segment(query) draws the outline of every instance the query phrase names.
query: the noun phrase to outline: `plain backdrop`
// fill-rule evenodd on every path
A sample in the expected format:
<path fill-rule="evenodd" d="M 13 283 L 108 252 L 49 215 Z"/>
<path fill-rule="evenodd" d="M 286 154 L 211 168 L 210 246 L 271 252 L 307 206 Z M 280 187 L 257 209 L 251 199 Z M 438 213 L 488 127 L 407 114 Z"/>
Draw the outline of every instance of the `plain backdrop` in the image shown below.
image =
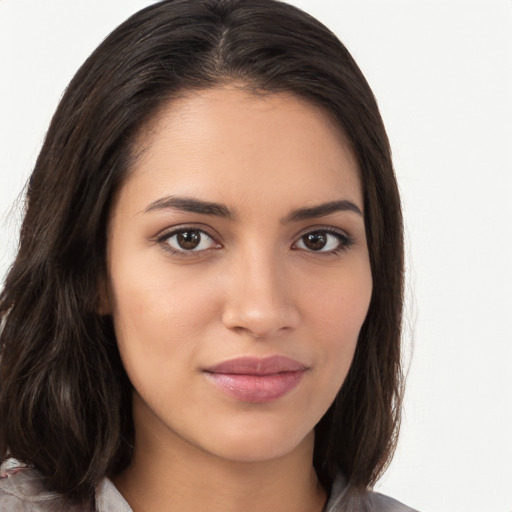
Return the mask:
<path fill-rule="evenodd" d="M 424 512 L 512 512 L 512 50 L 512 0 L 381 0 L 377 1 L 295 0 L 296 4 L 326 23 L 349 48 L 374 90 L 389 134 L 403 200 L 407 240 L 407 309 L 404 341 L 409 371 L 404 420 L 397 455 L 377 488 Z M 5 274 L 13 256 L 22 208 L 17 200 L 37 156 L 51 116 L 64 89 L 78 67 L 104 37 L 131 13 L 153 2 L 146 0 L 0 0 L 0 281 Z"/>

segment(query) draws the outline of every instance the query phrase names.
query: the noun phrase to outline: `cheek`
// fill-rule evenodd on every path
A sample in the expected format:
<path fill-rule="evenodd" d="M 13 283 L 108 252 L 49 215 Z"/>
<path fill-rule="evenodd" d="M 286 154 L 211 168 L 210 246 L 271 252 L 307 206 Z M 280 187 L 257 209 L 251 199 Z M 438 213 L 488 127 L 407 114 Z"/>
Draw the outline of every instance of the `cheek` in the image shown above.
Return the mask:
<path fill-rule="evenodd" d="M 167 334 L 166 338 L 197 327 L 211 314 L 212 303 L 209 299 L 215 286 L 205 273 L 191 267 L 175 268 L 161 256 L 157 258 L 149 258 L 132 261 L 126 259 L 118 264 L 116 268 L 111 269 L 110 284 L 113 314 L 117 324 L 121 330 L 133 331 L 141 330 L 149 335 L 157 330 Z"/>
<path fill-rule="evenodd" d="M 159 271 L 154 267 L 139 269 L 119 267 L 111 272 L 112 310 L 116 335 L 121 356 L 133 384 L 147 374 L 162 366 L 164 361 L 169 371 L 179 371 L 190 366 L 199 347 L 200 334 L 216 313 L 216 304 L 211 299 L 211 295 L 198 285 L 197 279 Z M 133 279 L 124 279 L 125 275 L 133 275 Z"/>
<path fill-rule="evenodd" d="M 315 338 L 322 364 L 326 369 L 325 378 L 330 380 L 337 389 L 341 386 L 352 362 L 360 330 L 367 314 L 372 294 L 372 281 L 369 266 L 365 266 L 358 272 L 356 271 L 339 279 L 327 281 L 317 288 L 313 287 L 309 289 L 308 314 L 308 321 L 310 325 L 310 332 L 315 333 Z"/>
<path fill-rule="evenodd" d="M 364 268 L 359 272 L 355 272 L 317 283 L 310 283 L 307 298 L 303 307 L 307 308 L 309 321 L 315 324 L 314 327 L 319 336 L 330 340 L 339 339 L 341 344 L 345 340 L 356 339 L 360 329 L 367 315 L 372 293 L 372 280 L 369 268 Z"/>

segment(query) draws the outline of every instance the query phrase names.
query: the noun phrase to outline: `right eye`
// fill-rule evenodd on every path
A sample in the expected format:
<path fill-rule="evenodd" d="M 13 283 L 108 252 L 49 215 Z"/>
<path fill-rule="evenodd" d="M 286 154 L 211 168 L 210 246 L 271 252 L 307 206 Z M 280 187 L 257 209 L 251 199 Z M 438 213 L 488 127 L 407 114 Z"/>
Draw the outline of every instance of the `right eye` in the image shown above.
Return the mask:
<path fill-rule="evenodd" d="M 294 244 L 294 248 L 320 254 L 336 254 L 346 250 L 353 244 L 353 240 L 349 236 L 342 232 L 331 228 L 327 229 L 316 229 L 308 232 L 301 236 L 298 241 Z"/>
<path fill-rule="evenodd" d="M 159 242 L 168 246 L 168 250 L 174 253 L 185 253 L 198 252 L 219 247 L 219 245 L 212 237 L 202 230 L 193 228 L 183 228 L 170 232 L 160 237 Z"/>

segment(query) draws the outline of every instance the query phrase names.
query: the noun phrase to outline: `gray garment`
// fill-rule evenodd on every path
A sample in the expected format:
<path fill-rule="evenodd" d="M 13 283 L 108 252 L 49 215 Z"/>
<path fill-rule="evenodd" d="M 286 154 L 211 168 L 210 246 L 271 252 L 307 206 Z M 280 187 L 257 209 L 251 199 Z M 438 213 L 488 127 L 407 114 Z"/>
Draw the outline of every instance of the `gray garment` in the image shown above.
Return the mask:
<path fill-rule="evenodd" d="M 0 472 L 0 512 L 132 512 L 132 510 L 112 482 L 108 479 L 104 479 L 97 489 L 94 507 L 74 506 L 69 504 L 62 496 L 45 490 L 42 485 L 42 479 L 40 473 L 35 470 L 27 468 L 14 468 Z M 365 499 L 369 512 L 415 512 L 414 510 L 386 496 L 368 491 Z M 339 503 L 345 493 L 346 487 L 344 479 L 340 476 L 334 483 L 329 500 L 324 512 L 340 512 Z M 355 507 L 357 512 L 362 508 Z"/>
<path fill-rule="evenodd" d="M 362 511 L 371 512 L 419 512 L 387 496 L 369 490 L 361 499 L 365 502 L 358 505 L 353 505 L 351 510 L 346 512 L 358 512 Z M 333 484 L 328 502 L 323 512 L 342 512 L 340 503 L 344 496 L 347 488 L 345 479 L 339 474 Z"/>

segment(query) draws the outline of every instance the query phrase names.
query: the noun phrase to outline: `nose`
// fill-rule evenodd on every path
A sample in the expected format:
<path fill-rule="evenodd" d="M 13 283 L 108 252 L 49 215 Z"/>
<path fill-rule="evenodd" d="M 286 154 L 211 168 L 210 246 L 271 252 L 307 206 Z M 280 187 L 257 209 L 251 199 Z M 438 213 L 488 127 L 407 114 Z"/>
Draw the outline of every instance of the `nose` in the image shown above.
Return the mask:
<path fill-rule="evenodd" d="M 261 253 L 240 258 L 231 268 L 226 291 L 226 297 L 222 320 L 227 328 L 255 338 L 267 338 L 279 335 L 292 331 L 298 326 L 300 319 L 299 311 L 292 292 L 293 286 L 282 264 L 280 265 L 276 258 L 267 257 Z"/>

